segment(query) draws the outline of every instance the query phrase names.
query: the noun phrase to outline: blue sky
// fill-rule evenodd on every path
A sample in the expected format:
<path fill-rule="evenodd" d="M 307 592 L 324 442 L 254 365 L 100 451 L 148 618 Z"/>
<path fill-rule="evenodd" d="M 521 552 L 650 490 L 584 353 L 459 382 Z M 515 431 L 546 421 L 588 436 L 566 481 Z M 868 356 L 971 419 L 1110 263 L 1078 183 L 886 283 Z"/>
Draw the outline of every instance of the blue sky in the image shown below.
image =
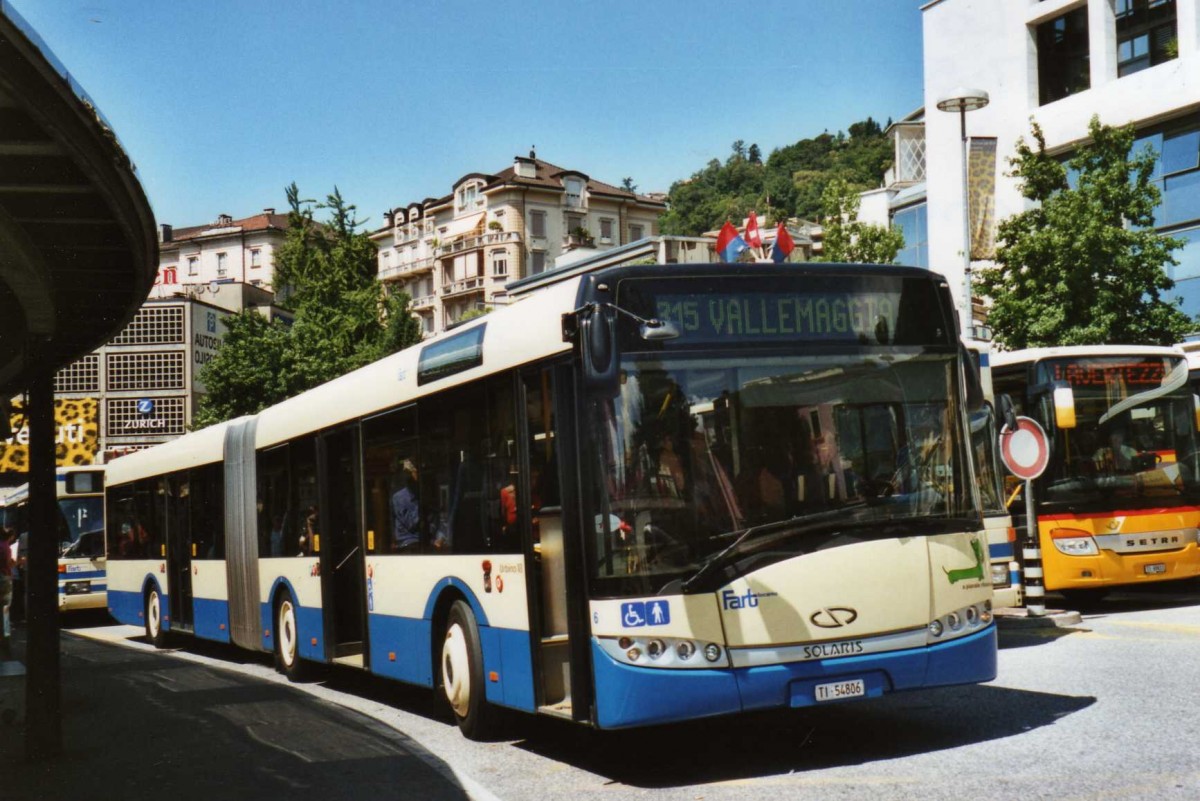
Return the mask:
<path fill-rule="evenodd" d="M 380 226 L 384 209 L 447 192 L 467 172 L 498 172 L 535 144 L 540 158 L 614 184 L 631 175 L 641 191 L 665 191 L 715 157 L 724 160 L 737 138 L 770 150 L 872 116 L 882 122 L 911 112 L 922 103 L 921 17 L 918 0 L 768 0 L 749 4 L 666 0 L 575 2 L 424 0 L 416 2 L 217 0 L 11 0 L 100 106 L 129 151 L 160 222 L 181 226 L 207 223 L 223 212 L 239 217 L 286 205 L 283 187 L 295 180 L 305 197 L 323 197 L 336 185 L 372 228 Z"/>

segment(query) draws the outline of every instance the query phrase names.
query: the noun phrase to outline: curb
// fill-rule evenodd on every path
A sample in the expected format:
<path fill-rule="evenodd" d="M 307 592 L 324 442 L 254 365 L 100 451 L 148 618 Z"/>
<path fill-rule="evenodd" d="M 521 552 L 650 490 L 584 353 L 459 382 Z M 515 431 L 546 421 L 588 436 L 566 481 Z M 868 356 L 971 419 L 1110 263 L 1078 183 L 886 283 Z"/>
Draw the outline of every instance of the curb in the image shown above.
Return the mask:
<path fill-rule="evenodd" d="M 994 618 L 999 628 L 1004 629 L 1022 629 L 1067 628 L 1082 624 L 1082 618 L 1079 611 L 1047 609 L 1044 615 L 1038 616 L 1030 616 L 1026 608 L 996 608 L 994 612 Z"/>

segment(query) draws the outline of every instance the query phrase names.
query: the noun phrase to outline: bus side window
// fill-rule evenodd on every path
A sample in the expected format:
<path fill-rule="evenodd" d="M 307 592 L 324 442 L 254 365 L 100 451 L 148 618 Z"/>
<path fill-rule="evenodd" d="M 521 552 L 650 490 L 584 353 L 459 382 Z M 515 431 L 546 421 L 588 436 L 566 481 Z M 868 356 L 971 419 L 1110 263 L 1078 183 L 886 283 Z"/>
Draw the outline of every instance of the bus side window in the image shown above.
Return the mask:
<path fill-rule="evenodd" d="M 423 402 L 420 413 L 422 422 L 421 442 L 422 468 L 420 472 L 422 521 L 432 552 L 468 554 L 489 552 L 490 542 L 487 536 L 488 503 L 493 494 L 487 490 L 485 464 L 488 447 L 486 394 L 481 384 L 456 389 Z"/>
<path fill-rule="evenodd" d="M 294 529 L 294 512 L 288 512 L 291 506 L 288 458 L 289 447 L 285 445 L 257 453 L 257 529 L 260 557 L 274 557 L 297 554 L 299 549 L 298 536 L 288 537 L 288 533 Z"/>
<path fill-rule="evenodd" d="M 224 555 L 224 484 L 223 465 L 219 463 L 192 469 L 190 483 L 191 489 L 190 522 L 196 559 L 222 559 Z"/>
<path fill-rule="evenodd" d="M 418 502 L 418 474 L 417 409 L 414 404 L 365 421 L 363 425 L 363 485 L 368 553 L 418 552 L 420 545 L 420 510 Z"/>

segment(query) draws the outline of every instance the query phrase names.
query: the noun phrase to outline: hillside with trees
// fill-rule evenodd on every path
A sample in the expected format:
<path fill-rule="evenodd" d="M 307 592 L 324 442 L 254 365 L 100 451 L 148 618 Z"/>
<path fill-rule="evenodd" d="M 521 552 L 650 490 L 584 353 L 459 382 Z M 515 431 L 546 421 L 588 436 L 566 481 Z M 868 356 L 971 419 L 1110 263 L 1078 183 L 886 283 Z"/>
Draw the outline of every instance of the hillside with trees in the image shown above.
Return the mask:
<path fill-rule="evenodd" d="M 669 211 L 659 220 L 663 234 L 696 235 L 719 228 L 726 219 L 740 220 L 753 209 L 771 225 L 789 216 L 816 220 L 822 216 L 822 195 L 833 180 L 842 181 L 855 191 L 878 187 L 892 160 L 892 147 L 883 132 L 886 127 L 869 118 L 849 126 L 848 133 L 824 133 L 772 151 L 764 161 L 759 145 L 737 140 L 724 163 L 715 158 L 689 178 L 672 184 L 669 194 Z"/>

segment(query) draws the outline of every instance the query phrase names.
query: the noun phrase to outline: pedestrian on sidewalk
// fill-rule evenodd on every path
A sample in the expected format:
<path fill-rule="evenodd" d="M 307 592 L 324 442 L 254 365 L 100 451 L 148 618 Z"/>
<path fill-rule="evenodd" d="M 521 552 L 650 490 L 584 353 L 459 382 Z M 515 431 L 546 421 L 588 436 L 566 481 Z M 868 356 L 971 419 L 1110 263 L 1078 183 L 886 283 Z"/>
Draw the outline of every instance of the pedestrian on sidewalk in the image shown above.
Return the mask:
<path fill-rule="evenodd" d="M 13 571 L 14 563 L 13 550 L 16 539 L 16 531 L 9 527 L 0 527 L 0 607 L 2 607 L 2 624 L 0 644 L 0 659 L 7 660 L 11 654 L 11 632 L 10 609 L 13 598 Z"/>

